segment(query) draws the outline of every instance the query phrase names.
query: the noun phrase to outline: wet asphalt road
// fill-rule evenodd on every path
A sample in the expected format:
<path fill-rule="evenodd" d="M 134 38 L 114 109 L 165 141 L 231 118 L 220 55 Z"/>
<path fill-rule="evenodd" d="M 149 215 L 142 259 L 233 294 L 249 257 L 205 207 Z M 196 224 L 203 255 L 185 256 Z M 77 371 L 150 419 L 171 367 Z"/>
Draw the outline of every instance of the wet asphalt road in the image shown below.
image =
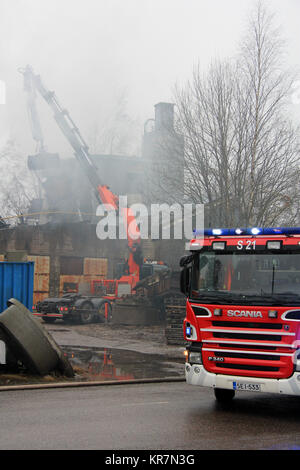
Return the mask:
<path fill-rule="evenodd" d="M 82 387 L 78 388 L 11 391 L 4 391 L 0 393 L 1 420 L 0 449 L 52 450 L 59 449 L 71 450 L 76 449 L 104 449 L 155 450 L 178 449 L 204 450 L 225 449 L 241 450 L 264 449 L 281 450 L 300 449 L 300 398 L 262 394 L 239 392 L 230 407 L 224 408 L 217 404 L 210 389 L 188 386 L 184 381 L 174 383 L 164 383 Z"/>

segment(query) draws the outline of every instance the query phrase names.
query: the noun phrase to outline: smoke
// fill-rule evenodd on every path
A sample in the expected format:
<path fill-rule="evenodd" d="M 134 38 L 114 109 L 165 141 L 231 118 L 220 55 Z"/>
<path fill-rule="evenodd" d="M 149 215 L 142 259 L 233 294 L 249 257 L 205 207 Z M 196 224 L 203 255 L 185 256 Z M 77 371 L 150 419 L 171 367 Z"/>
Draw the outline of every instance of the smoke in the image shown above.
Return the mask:
<path fill-rule="evenodd" d="M 0 0 L 0 78 L 6 85 L 6 103 L 0 105 L 0 147 L 9 138 L 16 143 L 26 162 L 28 154 L 33 154 L 35 150 L 28 119 L 22 75 L 18 74 L 18 68 L 31 64 L 35 72 L 40 75 L 48 88 L 54 90 L 62 106 L 68 110 L 92 151 L 133 154 L 139 152 L 145 120 L 153 117 L 155 104 L 162 101 L 172 102 L 172 89 L 175 82 L 185 82 L 191 75 L 193 64 L 200 60 L 202 67 L 208 65 L 215 56 L 231 56 L 245 26 L 248 12 L 255 2 L 251 0 L 214 0 L 210 2 L 171 0 Z M 273 0 L 267 2 L 281 20 L 290 46 L 288 53 L 291 61 L 299 64 L 300 56 L 298 34 L 299 2 L 295 0 L 285 1 Z M 49 108 L 40 97 L 38 104 L 40 119 L 48 152 L 60 153 L 61 158 L 74 158 L 72 149 L 57 127 Z M 294 105 L 293 112 L 300 117 L 300 105 Z M 120 97 L 122 97 L 122 112 L 120 113 Z M 123 141 L 130 135 L 131 141 Z"/>
<path fill-rule="evenodd" d="M 31 64 L 36 73 L 40 74 L 47 86 L 55 91 L 61 102 L 69 111 L 86 138 L 97 123 L 101 125 L 103 121 L 113 113 L 120 95 L 125 93 L 128 105 L 128 114 L 140 123 L 140 136 L 146 119 L 153 116 L 153 106 L 159 101 L 172 101 L 172 85 L 178 79 L 187 78 L 195 61 L 200 57 L 205 64 L 219 48 L 220 53 L 228 53 L 239 34 L 238 24 L 249 0 L 241 8 L 237 0 L 215 2 L 219 11 L 196 0 L 189 1 L 187 6 L 180 0 L 150 0 L 1 0 L 0 34 L 1 44 L 0 78 L 7 82 L 8 103 L 6 111 L 12 137 L 18 140 L 26 152 L 32 152 L 32 141 L 28 124 L 21 76 L 17 72 L 18 68 Z M 49 151 L 58 151 L 69 156 L 72 152 L 59 133 L 48 109 L 42 103 L 40 112 L 43 126 L 47 131 L 44 136 L 49 143 Z M 228 30 L 234 31 L 236 26 L 236 32 L 228 39 Z"/>

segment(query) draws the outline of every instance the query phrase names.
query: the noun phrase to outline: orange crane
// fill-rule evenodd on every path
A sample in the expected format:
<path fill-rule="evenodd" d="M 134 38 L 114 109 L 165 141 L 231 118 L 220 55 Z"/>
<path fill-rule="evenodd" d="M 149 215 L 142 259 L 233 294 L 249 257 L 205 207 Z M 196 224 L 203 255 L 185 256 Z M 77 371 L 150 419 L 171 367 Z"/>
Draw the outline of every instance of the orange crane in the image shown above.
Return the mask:
<path fill-rule="evenodd" d="M 24 87 L 31 97 L 29 108 L 33 126 L 42 150 L 44 149 L 41 127 L 38 122 L 34 99 L 35 97 L 34 91 L 37 90 L 51 108 L 54 114 L 54 118 L 62 132 L 74 150 L 74 154 L 82 169 L 89 181 L 93 189 L 98 202 L 106 207 L 115 210 L 117 213 L 119 209 L 119 200 L 118 196 L 112 193 L 108 186 L 102 183 L 99 177 L 98 171 L 89 153 L 88 146 L 67 110 L 61 107 L 54 92 L 47 89 L 42 82 L 40 76 L 35 74 L 31 66 L 27 65 L 24 69 L 20 69 L 24 76 Z M 130 279 L 130 283 L 133 287 L 139 279 L 139 273 L 141 261 L 140 250 L 140 236 L 132 238 L 128 227 L 132 227 L 136 234 L 140 233 L 133 214 L 130 208 L 122 208 L 123 216 L 127 234 L 129 252 L 128 267 L 128 274 Z M 43 158 L 43 151 L 35 157 L 40 159 Z"/>
<path fill-rule="evenodd" d="M 53 321 L 57 318 L 65 318 L 72 316 L 79 316 L 85 322 L 90 322 L 97 309 L 97 313 L 105 308 L 105 319 L 111 314 L 110 301 L 114 301 L 123 295 L 133 293 L 135 287 L 141 278 L 141 270 L 143 263 L 140 232 L 133 213 L 131 209 L 122 207 L 121 210 L 127 235 L 129 256 L 124 265 L 123 275 L 118 279 L 95 281 L 90 292 L 95 296 L 89 298 L 89 307 L 87 307 L 87 301 L 84 296 L 67 294 L 60 299 L 55 299 L 56 312 L 51 311 L 54 303 L 51 298 L 37 304 L 35 315 L 41 316 L 46 321 Z M 28 105 L 33 137 L 39 144 L 40 153 L 28 158 L 28 165 L 31 169 L 36 168 L 45 168 L 49 163 L 52 168 L 54 159 L 57 155 L 49 154 L 45 151 L 42 133 L 35 104 L 36 92 L 37 90 L 52 110 L 56 122 L 73 149 L 76 158 L 80 166 L 90 183 L 98 202 L 110 210 L 119 211 L 119 198 L 101 181 L 96 167 L 89 153 L 88 146 L 67 110 L 62 108 L 54 92 L 47 89 L 44 85 L 39 75 L 35 74 L 31 66 L 27 65 L 24 69 L 18 69 L 24 75 L 24 88 L 28 95 Z M 99 299 L 105 301 L 99 304 Z M 147 263 L 147 268 L 152 267 Z"/>

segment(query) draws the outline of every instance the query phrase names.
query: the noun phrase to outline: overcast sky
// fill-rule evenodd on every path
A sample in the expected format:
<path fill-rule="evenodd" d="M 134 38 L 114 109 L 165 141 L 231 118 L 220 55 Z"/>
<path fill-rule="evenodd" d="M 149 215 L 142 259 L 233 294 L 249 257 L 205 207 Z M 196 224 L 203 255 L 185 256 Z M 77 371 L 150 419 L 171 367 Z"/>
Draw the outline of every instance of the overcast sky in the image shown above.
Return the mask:
<path fill-rule="evenodd" d="M 194 64 L 199 61 L 205 69 L 213 58 L 231 56 L 236 52 L 238 43 L 247 23 L 247 17 L 257 0 L 0 0 L 0 79 L 6 82 L 6 105 L 0 105 L 0 142 L 8 135 L 15 139 L 25 152 L 34 153 L 35 145 L 32 139 L 27 117 L 22 78 L 17 69 L 28 64 L 32 65 L 36 73 L 40 74 L 47 87 L 55 91 L 63 107 L 67 108 L 88 142 L 94 124 L 102 120 L 112 112 L 119 95 L 125 93 L 128 113 L 141 123 L 141 136 L 143 131 L 142 124 L 149 118 L 154 117 L 154 105 L 161 101 L 172 101 L 172 88 L 176 82 L 183 83 L 189 78 Z M 299 30 L 300 0 L 266 0 L 266 4 L 276 15 L 287 44 L 288 60 L 291 66 L 300 67 L 300 38 Z M 52 119 L 50 109 L 40 100 L 42 122 L 48 150 L 72 154 Z M 300 118 L 300 104 L 294 104 L 293 112 Z"/>

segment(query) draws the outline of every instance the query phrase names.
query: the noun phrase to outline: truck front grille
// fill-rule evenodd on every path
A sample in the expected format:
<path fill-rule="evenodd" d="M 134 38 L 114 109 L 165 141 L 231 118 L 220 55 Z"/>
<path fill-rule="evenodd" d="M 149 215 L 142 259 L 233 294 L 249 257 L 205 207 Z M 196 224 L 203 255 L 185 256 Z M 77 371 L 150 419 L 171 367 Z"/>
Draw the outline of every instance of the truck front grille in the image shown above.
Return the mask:
<path fill-rule="evenodd" d="M 219 333 L 214 331 L 213 336 L 214 338 L 235 339 L 244 339 L 248 340 L 265 341 L 281 341 L 282 337 L 281 336 L 277 336 L 270 334 L 254 334 L 240 332 L 236 333 L 230 332 L 226 333 L 226 332 Z"/>
<path fill-rule="evenodd" d="M 214 373 L 272 378 L 286 378 L 292 375 L 294 369 L 293 364 L 293 356 L 297 347 L 293 344 L 296 340 L 297 322 L 291 322 L 287 330 L 281 322 L 269 322 L 271 323 L 256 321 L 236 321 L 232 320 L 224 321 L 198 319 L 201 334 L 203 365 L 209 371 Z"/>
<path fill-rule="evenodd" d="M 215 351 L 215 356 L 217 357 L 232 358 L 238 358 L 252 360 L 250 359 L 260 360 L 264 360 L 273 361 L 280 360 L 280 355 L 269 355 L 265 354 L 265 355 L 257 353 L 257 354 L 239 353 L 240 352 L 234 353 L 221 352 Z"/>
<path fill-rule="evenodd" d="M 233 364 L 218 364 L 218 366 L 216 367 L 222 368 L 243 370 L 244 371 L 251 371 L 270 372 L 278 372 L 279 368 L 279 367 L 266 366 L 250 365 L 241 364 L 237 365 Z"/>
<path fill-rule="evenodd" d="M 235 321 L 230 321 L 230 325 L 228 321 L 212 321 L 212 326 L 223 327 L 227 328 L 230 326 L 230 328 L 242 328 L 246 329 L 247 328 L 264 329 L 277 330 L 281 330 L 282 328 L 282 323 L 269 323 L 263 322 Z"/>

